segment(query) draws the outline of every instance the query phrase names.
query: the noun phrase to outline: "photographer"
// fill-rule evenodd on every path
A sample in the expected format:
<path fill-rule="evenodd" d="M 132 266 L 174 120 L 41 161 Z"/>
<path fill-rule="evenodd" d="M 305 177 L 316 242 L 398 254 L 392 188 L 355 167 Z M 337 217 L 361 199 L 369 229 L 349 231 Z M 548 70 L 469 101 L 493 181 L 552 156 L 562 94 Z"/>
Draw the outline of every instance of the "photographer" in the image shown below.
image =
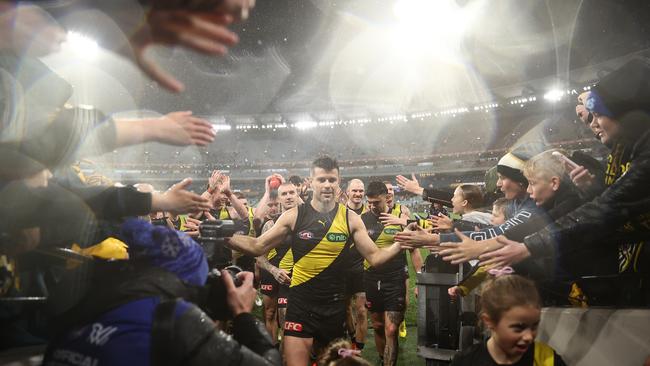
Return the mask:
<path fill-rule="evenodd" d="M 44 358 L 43 365 L 76 365 L 80 363 L 111 365 L 204 365 L 208 364 L 231 365 L 280 365 L 280 357 L 263 326 L 250 312 L 255 295 L 251 273 L 241 272 L 234 278 L 226 271 L 222 271 L 226 298 L 216 299 L 225 302 L 233 317 L 233 337 L 217 330 L 208 316 L 188 300 L 215 299 L 212 295 L 201 296 L 206 290 L 211 293 L 217 285 L 205 286 L 208 275 L 208 266 L 202 248 L 185 234 L 162 226 L 154 226 L 141 220 L 131 219 L 122 225 L 120 236 L 129 246 L 129 260 L 119 263 L 104 263 L 106 275 L 95 276 L 93 287 L 81 302 L 62 316 Z M 216 304 L 203 302 L 204 308 L 209 309 Z M 95 272 L 102 273 L 99 263 Z M 234 282 L 242 282 L 238 288 Z"/>

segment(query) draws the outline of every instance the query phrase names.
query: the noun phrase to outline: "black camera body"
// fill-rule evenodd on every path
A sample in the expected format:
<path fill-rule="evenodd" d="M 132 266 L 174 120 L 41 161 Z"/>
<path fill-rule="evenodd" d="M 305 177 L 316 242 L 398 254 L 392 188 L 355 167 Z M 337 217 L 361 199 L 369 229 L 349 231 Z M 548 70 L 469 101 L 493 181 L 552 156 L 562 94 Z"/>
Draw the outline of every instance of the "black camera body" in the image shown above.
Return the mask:
<path fill-rule="evenodd" d="M 227 293 L 223 279 L 222 272 L 216 269 L 213 269 L 209 272 L 206 284 L 200 291 L 198 304 L 201 309 L 214 320 L 225 320 L 232 319 L 232 313 L 227 304 Z M 226 276 L 230 276 L 237 288 L 242 285 L 241 279 L 236 276 L 243 270 L 236 266 L 229 266 L 223 269 Z"/>
<path fill-rule="evenodd" d="M 199 229 L 200 236 L 197 240 L 202 247 L 206 256 L 210 268 L 215 268 L 219 270 L 226 268 L 232 264 L 232 250 L 225 245 L 225 238 L 233 237 L 233 235 L 247 232 L 245 225 L 231 220 L 205 220 L 200 224 Z"/>

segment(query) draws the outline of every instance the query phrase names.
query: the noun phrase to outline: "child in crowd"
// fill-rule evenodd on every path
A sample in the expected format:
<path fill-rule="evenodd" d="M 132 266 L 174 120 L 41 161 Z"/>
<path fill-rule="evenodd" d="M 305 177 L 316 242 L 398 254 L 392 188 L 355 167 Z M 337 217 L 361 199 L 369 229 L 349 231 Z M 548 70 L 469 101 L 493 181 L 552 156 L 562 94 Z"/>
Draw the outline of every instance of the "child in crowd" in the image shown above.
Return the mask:
<path fill-rule="evenodd" d="M 535 340 L 541 315 L 541 309 L 540 296 L 533 282 L 518 275 L 500 275 L 496 277 L 492 278 L 485 286 L 481 295 L 481 319 L 491 332 L 491 336 L 487 342 L 476 344 L 455 357 L 451 364 L 453 366 L 485 366 L 504 365 L 527 366 L 561 366 L 566 365 L 550 346 Z"/>
<path fill-rule="evenodd" d="M 320 355 L 317 364 L 320 366 L 371 366 L 371 364 L 365 360 L 360 355 L 362 351 L 353 349 L 352 344 L 348 341 L 343 339 L 339 339 L 331 342 Z"/>
<path fill-rule="evenodd" d="M 484 280 L 485 270 L 479 268 L 477 272 L 481 272 L 477 275 L 473 275 L 468 278 L 460 285 L 454 286 L 449 288 L 448 291 L 449 296 L 454 300 L 458 295 L 465 296 L 474 288 L 480 284 Z M 506 213 L 506 208 L 509 200 L 505 198 L 499 198 L 493 203 L 491 224 L 495 226 L 503 224 L 507 220 Z"/>

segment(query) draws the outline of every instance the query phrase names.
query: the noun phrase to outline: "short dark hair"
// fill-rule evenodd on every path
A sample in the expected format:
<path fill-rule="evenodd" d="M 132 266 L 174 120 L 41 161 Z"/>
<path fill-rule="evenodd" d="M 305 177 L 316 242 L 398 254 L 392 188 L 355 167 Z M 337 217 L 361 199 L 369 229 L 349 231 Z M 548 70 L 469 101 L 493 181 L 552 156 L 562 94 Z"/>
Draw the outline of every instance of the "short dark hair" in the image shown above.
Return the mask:
<path fill-rule="evenodd" d="M 271 190 L 269 193 L 269 200 L 277 200 L 278 198 L 278 194 L 277 190 Z"/>
<path fill-rule="evenodd" d="M 338 162 L 334 159 L 328 156 L 322 156 L 313 161 L 312 165 L 312 169 L 316 168 L 320 168 L 326 171 L 339 170 L 339 167 Z"/>
<path fill-rule="evenodd" d="M 382 182 L 377 181 L 373 181 L 368 184 L 368 185 L 366 193 L 366 196 L 371 197 L 376 197 L 383 194 L 385 195 L 389 194 L 385 184 Z"/>
<path fill-rule="evenodd" d="M 303 182 L 300 176 L 296 175 L 292 175 L 294 176 L 289 177 L 288 181 L 294 185 L 301 185 Z"/>
<path fill-rule="evenodd" d="M 468 201 L 468 204 L 474 209 L 479 208 L 483 206 L 484 198 L 483 193 L 480 187 L 476 185 L 467 184 L 463 184 L 458 186 L 462 193 L 463 199 Z"/>

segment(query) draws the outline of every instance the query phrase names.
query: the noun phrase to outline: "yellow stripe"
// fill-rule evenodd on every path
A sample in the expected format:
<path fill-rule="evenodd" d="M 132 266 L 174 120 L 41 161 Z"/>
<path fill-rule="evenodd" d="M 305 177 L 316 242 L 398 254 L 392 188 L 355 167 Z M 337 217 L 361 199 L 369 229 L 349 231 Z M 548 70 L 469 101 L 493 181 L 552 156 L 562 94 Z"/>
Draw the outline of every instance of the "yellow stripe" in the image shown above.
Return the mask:
<path fill-rule="evenodd" d="M 346 214 L 347 208 L 343 205 L 339 204 L 337 213 L 328 231 L 320 242 L 311 250 L 294 264 L 291 287 L 297 286 L 306 282 L 314 278 L 330 266 L 339 256 L 347 244 L 347 242 L 332 242 L 327 239 L 329 233 L 344 234 L 349 238 L 350 233 L 348 227 Z"/>
<path fill-rule="evenodd" d="M 276 256 L 277 254 L 277 252 L 275 248 L 270 250 L 267 256 L 267 259 L 270 260 Z"/>
<path fill-rule="evenodd" d="M 290 248 L 285 254 L 283 258 L 281 259 L 279 264 L 279 268 L 289 272 L 293 269 L 294 264 L 293 259 L 293 254 Z"/>
<path fill-rule="evenodd" d="M 219 219 L 223 220 L 227 220 L 231 219 L 230 215 L 227 208 L 225 207 L 223 207 L 220 211 L 219 215 Z"/>

